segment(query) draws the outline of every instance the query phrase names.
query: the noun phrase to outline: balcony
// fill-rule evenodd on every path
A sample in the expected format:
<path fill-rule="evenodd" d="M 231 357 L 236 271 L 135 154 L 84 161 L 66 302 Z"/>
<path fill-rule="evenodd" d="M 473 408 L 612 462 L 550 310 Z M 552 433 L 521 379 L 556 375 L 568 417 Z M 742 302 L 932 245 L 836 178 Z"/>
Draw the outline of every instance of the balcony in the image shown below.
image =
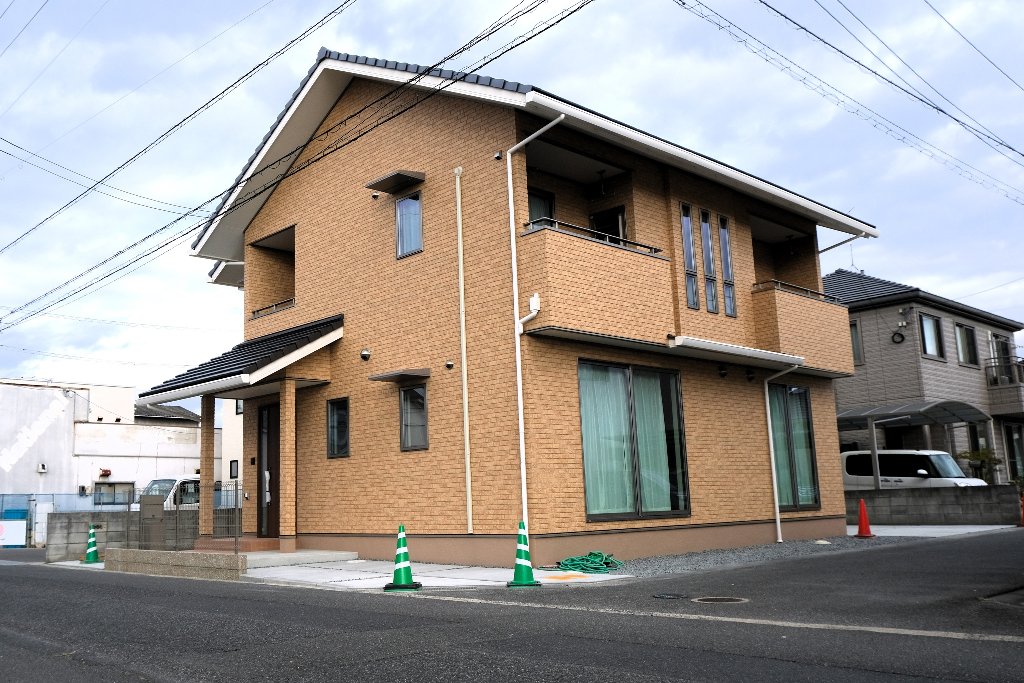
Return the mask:
<path fill-rule="evenodd" d="M 762 349 L 805 357 L 805 368 L 823 371 L 830 375 L 851 375 L 854 369 L 850 337 L 848 310 L 835 299 L 820 292 L 774 280 L 753 285 L 753 301 L 757 346 Z"/>
<path fill-rule="evenodd" d="M 1012 356 L 988 359 L 985 363 L 985 369 L 986 379 L 989 390 L 990 412 L 995 415 L 1024 415 L 1024 359 Z"/>
<path fill-rule="evenodd" d="M 529 324 L 528 330 L 550 328 L 665 344 L 666 334 L 674 328 L 672 284 L 670 262 L 660 254 L 658 248 L 550 219 L 541 219 L 526 225 L 527 231 L 519 236 L 519 259 L 521 292 L 527 296 L 535 292 L 540 293 L 543 305 L 539 316 Z"/>

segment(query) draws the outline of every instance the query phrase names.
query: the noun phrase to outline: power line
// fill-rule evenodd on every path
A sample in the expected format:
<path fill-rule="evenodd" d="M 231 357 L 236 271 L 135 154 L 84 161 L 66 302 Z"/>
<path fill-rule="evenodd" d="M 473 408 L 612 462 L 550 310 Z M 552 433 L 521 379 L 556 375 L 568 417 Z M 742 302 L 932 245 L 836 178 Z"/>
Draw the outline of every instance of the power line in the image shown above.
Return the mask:
<path fill-rule="evenodd" d="M 971 297 L 992 291 L 1009 285 L 1024 280 L 1024 276 L 1022 276 L 995 286 L 979 291 L 969 294 L 963 295 L 956 298 L 960 299 Z"/>
<path fill-rule="evenodd" d="M 929 100 L 896 83 L 819 36 L 770 4 L 765 0 L 757 0 L 763 5 L 778 16 L 854 64 L 929 108 L 953 121 L 976 137 L 984 137 L 1024 158 L 1024 154 L 1000 138 L 988 134 L 956 117 Z"/>
<path fill-rule="evenodd" d="M 5 47 L 0 52 L 0 59 L 4 56 L 9 49 L 35 19 L 45 6 L 48 4 L 49 0 L 45 0 L 42 4 Z M 6 8 L 4 14 L 6 14 Z M 9 5 L 7 9 L 11 6 Z"/>
<path fill-rule="evenodd" d="M 962 33 L 943 15 L 927 0 L 923 0 L 932 10 L 937 15 L 958 35 L 980 55 L 1002 74 L 1019 89 L 1024 93 L 1024 87 L 1014 79 L 994 62 L 979 48 Z"/>
<path fill-rule="evenodd" d="M 215 328 L 148 323 L 133 321 L 114 320 L 52 313 L 46 313 L 42 316 L 79 321 L 121 326 L 143 328 L 177 330 L 197 331 L 208 332 L 230 332 L 234 331 L 224 328 Z M 0 306 L 1 308 L 9 310 L 13 307 L 7 306 Z"/>
<path fill-rule="evenodd" d="M 866 121 L 892 138 L 941 164 L 966 179 L 988 189 L 995 190 L 1011 201 L 1024 205 L 1024 191 L 981 170 L 923 139 L 832 85 L 783 55 L 734 23 L 698 0 L 673 0 L 678 6 L 719 29 L 750 52 L 840 108 Z"/>
<path fill-rule="evenodd" d="M 126 168 L 239 87 L 257 73 L 315 31 L 328 23 L 342 13 L 358 0 L 346 0 L 341 4 L 329 12 L 311 26 L 259 63 L 212 98 L 163 133 L 137 153 L 108 173 L 84 191 L 0 249 L 0 254 L 2 254 L 84 197 L 101 184 Z"/>
<path fill-rule="evenodd" d="M 57 52 L 35 76 L 28 84 L 8 105 L 0 114 L 1 120 L 23 97 L 49 68 L 68 48 L 78 37 L 82 32 L 103 9 L 109 2 L 109 0 L 105 0 L 79 28 L 63 47 Z"/>
<path fill-rule="evenodd" d="M 14 4 L 15 0 L 10 0 L 9 4 L 7 6 L 0 15 L 0 20 L 2 20 L 5 15 L 10 8 Z"/>
<path fill-rule="evenodd" d="M 343 141 L 335 141 L 330 149 L 325 148 L 314 158 L 266 183 L 255 192 L 235 202 L 227 209 L 219 208 L 212 221 L 237 209 L 278 185 L 284 180 L 306 169 L 329 155 L 353 143 L 371 131 L 397 117 L 454 84 L 461 81 L 493 61 L 549 30 L 593 2 L 595 0 L 580 0 L 576 4 L 537 24 L 529 30 L 478 61 L 469 69 L 456 73 L 431 90 L 426 96 L 398 110 L 379 117 L 370 127 Z M 31 312 L 1 328 L 1 332 L 21 323 L 66 300 L 136 263 L 143 258 L 170 246 L 201 226 L 201 222 L 180 231 L 163 242 L 140 255 L 98 277 L 59 299 Z M 21 310 L 97 268 L 99 263 L 62 285 L 13 310 Z M 436 68 L 431 66 L 391 91 L 396 92 L 431 73 Z M 483 38 L 477 37 L 455 53 L 463 52 L 495 32 L 496 28 Z M 245 179 L 239 179 L 234 185 L 209 201 L 225 196 L 244 183 Z M 499 29 L 541 4 L 542 0 L 506 22 Z M 137 245 L 178 221 L 174 221 L 135 243 Z M 291 154 L 285 156 L 260 170 L 274 166 Z M 304 143 L 296 150 L 300 150 L 308 143 Z M 157 253 L 152 258 L 156 258 L 162 254 Z"/>
<path fill-rule="evenodd" d="M 30 349 L 12 346 L 4 344 L 0 344 L 0 348 L 5 348 L 10 350 L 29 354 L 68 360 L 79 360 L 100 363 L 127 365 L 137 366 L 141 365 L 148 366 L 181 367 L 189 367 L 193 364 L 158 363 L 129 361 L 99 358 L 88 356 L 82 356 L 67 354 L 61 354 Z"/>

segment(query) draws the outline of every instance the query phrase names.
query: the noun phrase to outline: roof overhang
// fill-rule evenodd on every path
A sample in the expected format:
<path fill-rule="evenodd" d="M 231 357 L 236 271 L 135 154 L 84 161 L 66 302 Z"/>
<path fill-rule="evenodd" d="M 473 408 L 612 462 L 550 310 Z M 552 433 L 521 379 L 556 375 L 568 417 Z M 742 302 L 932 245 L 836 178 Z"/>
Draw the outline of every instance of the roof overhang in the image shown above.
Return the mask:
<path fill-rule="evenodd" d="M 236 262 L 244 261 L 243 232 L 269 197 L 275 180 L 287 170 L 354 78 L 361 78 L 396 84 L 406 82 L 415 75 L 406 70 L 336 59 L 323 50 L 320 60 L 311 70 L 274 126 L 244 168 L 235 188 L 193 245 L 193 256 Z M 454 81 L 434 75 L 422 75 L 414 87 L 418 89 L 436 89 L 443 86 L 446 94 L 511 107 L 544 118 L 554 118 L 566 114 L 562 126 L 578 130 L 674 167 L 708 178 L 773 205 L 780 206 L 819 225 L 853 235 L 878 236 L 875 227 L 810 199 L 718 161 L 662 139 L 535 88 L 515 91 L 466 81 Z"/>
<path fill-rule="evenodd" d="M 983 422 L 989 420 L 990 416 L 978 408 L 968 403 L 951 401 L 921 401 L 855 408 L 844 410 L 837 413 L 838 430 L 843 431 L 867 428 L 869 418 L 888 424 L 906 426 L 917 426 L 929 424 L 945 424 Z"/>
<path fill-rule="evenodd" d="M 218 261 L 217 265 L 209 272 L 209 282 L 214 284 L 230 286 L 240 288 L 244 288 L 244 263 L 235 261 L 230 262 L 226 261 Z"/>

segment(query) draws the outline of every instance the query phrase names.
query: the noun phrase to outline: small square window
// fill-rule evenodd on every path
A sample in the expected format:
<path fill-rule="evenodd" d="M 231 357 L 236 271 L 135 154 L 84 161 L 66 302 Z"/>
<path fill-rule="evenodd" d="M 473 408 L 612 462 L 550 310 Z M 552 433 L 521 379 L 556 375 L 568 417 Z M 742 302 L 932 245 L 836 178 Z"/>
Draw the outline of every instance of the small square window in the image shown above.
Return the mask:
<path fill-rule="evenodd" d="M 418 192 L 397 200 L 396 207 L 397 257 L 399 258 L 416 253 L 421 252 L 423 248 L 420 193 Z"/>
<path fill-rule="evenodd" d="M 350 453 L 349 440 L 349 399 L 345 397 L 332 400 L 327 402 L 328 458 L 348 457 Z"/>
<path fill-rule="evenodd" d="M 401 451 L 428 449 L 427 407 L 426 398 L 426 384 L 421 384 L 400 388 L 400 433 Z"/>

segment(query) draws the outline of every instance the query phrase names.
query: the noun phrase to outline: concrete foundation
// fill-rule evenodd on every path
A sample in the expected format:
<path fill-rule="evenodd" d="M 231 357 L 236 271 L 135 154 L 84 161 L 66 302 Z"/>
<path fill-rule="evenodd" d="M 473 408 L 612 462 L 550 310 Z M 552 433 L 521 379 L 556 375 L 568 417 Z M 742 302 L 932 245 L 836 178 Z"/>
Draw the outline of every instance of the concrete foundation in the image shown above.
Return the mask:
<path fill-rule="evenodd" d="M 110 548 L 104 560 L 106 570 L 150 575 L 227 580 L 239 580 L 246 570 L 246 556 L 242 554 L 211 553 L 186 551 L 182 552 Z"/>

